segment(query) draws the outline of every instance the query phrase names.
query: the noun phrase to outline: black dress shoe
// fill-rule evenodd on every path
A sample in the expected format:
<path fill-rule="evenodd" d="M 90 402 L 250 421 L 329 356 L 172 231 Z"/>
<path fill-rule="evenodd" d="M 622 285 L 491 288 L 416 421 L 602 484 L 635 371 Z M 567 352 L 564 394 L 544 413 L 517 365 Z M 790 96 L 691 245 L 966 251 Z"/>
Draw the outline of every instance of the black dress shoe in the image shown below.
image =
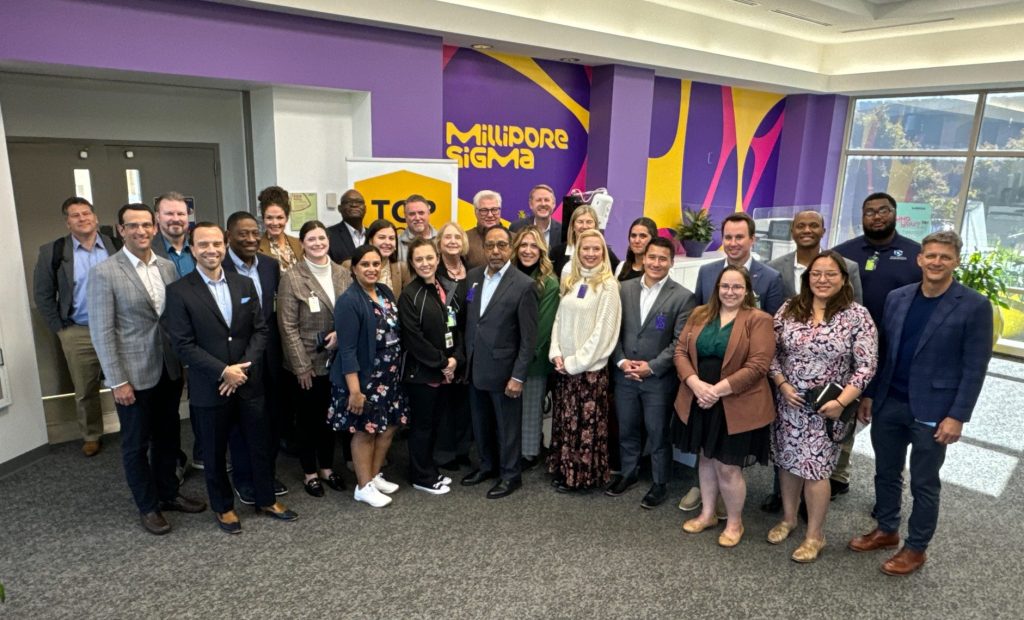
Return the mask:
<path fill-rule="evenodd" d="M 637 482 L 637 476 L 623 476 L 619 475 L 606 489 L 605 494 L 613 497 L 622 495 Z"/>
<path fill-rule="evenodd" d="M 314 497 L 320 498 L 324 496 L 324 490 L 319 479 L 315 478 L 304 481 L 305 492 Z"/>
<path fill-rule="evenodd" d="M 641 503 L 642 508 L 648 509 L 652 509 L 658 506 L 664 502 L 668 496 L 667 485 L 663 483 L 662 484 L 655 483 L 651 487 L 642 500 Z"/>
<path fill-rule="evenodd" d="M 256 507 L 256 511 L 257 513 L 266 515 L 282 521 L 293 521 L 297 519 L 299 514 L 289 509 L 279 502 L 276 502 L 274 505 L 266 507 Z"/>
<path fill-rule="evenodd" d="M 320 478 L 321 481 L 329 487 L 336 491 L 341 492 L 345 491 L 347 487 L 342 477 L 337 472 L 333 472 L 326 478 Z"/>
<path fill-rule="evenodd" d="M 149 532 L 155 535 L 165 535 L 171 531 L 171 526 L 159 511 L 152 511 L 154 512 L 142 513 L 140 516 L 142 526 Z"/>
<path fill-rule="evenodd" d="M 778 513 L 782 507 L 782 501 L 780 495 L 773 493 L 765 497 L 760 507 L 762 511 L 770 513 Z"/>
<path fill-rule="evenodd" d="M 288 490 L 286 486 L 279 480 L 275 478 L 274 481 L 274 496 L 282 496 L 287 494 Z"/>
<path fill-rule="evenodd" d="M 466 476 L 461 480 L 461 485 L 466 486 L 475 486 L 487 480 L 497 477 L 496 473 L 492 471 L 485 471 L 477 469 Z"/>
<path fill-rule="evenodd" d="M 830 488 L 831 494 L 830 499 L 833 500 L 838 496 L 849 492 L 849 483 L 838 481 L 830 478 Z"/>
<path fill-rule="evenodd" d="M 522 486 L 521 480 L 515 480 L 509 481 L 501 480 L 489 490 L 486 495 L 488 499 L 497 499 L 505 497 L 511 494 Z"/>
<path fill-rule="evenodd" d="M 202 501 L 179 495 L 173 500 L 169 501 L 160 502 L 160 511 L 174 511 L 188 513 L 202 513 L 206 508 L 206 503 Z"/>
<path fill-rule="evenodd" d="M 540 460 L 540 456 L 535 456 L 531 457 L 522 457 L 520 463 L 520 467 L 521 471 L 527 471 L 533 468 L 539 464 Z"/>

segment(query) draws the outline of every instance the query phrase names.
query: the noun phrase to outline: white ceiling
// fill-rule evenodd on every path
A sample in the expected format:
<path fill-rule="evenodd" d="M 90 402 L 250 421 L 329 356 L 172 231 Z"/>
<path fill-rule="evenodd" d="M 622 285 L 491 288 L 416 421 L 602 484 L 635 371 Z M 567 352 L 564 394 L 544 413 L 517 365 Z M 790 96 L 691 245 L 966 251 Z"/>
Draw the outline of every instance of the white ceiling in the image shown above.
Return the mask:
<path fill-rule="evenodd" d="M 833 92 L 857 94 L 1024 87 L 1024 0 L 379 0 L 374 2 L 327 0 L 209 0 L 219 2 L 441 35 L 448 44 L 467 46 L 475 42 L 493 45 L 495 50 L 552 59 L 573 58 L 590 65 L 619 63 L 655 69 L 656 74 L 788 92 Z"/>

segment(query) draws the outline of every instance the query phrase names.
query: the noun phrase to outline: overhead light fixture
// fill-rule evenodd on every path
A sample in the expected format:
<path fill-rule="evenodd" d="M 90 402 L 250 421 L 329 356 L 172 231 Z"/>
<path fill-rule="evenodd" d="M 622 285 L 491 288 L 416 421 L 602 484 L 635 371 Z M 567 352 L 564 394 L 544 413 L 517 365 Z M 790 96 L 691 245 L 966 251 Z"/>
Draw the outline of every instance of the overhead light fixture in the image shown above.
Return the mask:
<path fill-rule="evenodd" d="M 493 48 L 493 46 L 488 44 L 476 43 L 478 44 L 472 44 L 470 47 L 475 50 L 488 50 Z"/>
<path fill-rule="evenodd" d="M 929 20 L 914 22 L 876 26 L 846 30 L 840 31 L 843 33 L 852 33 L 884 29 L 908 27 L 923 25 L 943 22 L 954 21 L 954 17 L 948 17 L 946 18 L 938 18 Z"/>
<path fill-rule="evenodd" d="M 89 155 L 88 149 L 84 148 L 78 152 L 78 157 L 83 160 L 88 159 Z"/>
<path fill-rule="evenodd" d="M 771 12 L 792 18 L 826 27 L 831 27 L 833 24 L 802 15 L 779 9 L 772 9 Z"/>
<path fill-rule="evenodd" d="M 558 59 L 562 62 L 572 63 L 576 63 L 580 62 L 580 58 L 570 57 L 565 57 Z"/>

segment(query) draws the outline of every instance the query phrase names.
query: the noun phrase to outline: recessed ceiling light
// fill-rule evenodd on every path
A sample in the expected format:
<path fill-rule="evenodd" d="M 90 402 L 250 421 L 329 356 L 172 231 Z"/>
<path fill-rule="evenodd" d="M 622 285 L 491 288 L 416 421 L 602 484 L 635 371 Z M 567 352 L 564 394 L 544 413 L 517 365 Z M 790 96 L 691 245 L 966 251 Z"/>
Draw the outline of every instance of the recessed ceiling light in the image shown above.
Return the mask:
<path fill-rule="evenodd" d="M 478 44 L 473 44 L 472 43 L 471 48 L 477 50 L 488 50 L 493 48 L 493 46 L 488 44 L 476 43 Z"/>
<path fill-rule="evenodd" d="M 580 58 L 570 57 L 559 58 L 560 61 L 570 63 L 576 63 L 580 62 Z"/>

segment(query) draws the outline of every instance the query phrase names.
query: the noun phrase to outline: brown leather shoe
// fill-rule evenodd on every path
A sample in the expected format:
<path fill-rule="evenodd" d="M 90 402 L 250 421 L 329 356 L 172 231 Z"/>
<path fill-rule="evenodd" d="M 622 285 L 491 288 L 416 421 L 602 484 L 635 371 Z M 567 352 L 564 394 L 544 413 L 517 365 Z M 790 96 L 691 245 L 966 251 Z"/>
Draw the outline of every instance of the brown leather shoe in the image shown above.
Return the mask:
<path fill-rule="evenodd" d="M 172 530 L 170 525 L 159 511 L 155 511 L 141 514 L 140 518 L 142 526 L 149 532 L 155 535 L 163 535 L 168 533 Z"/>
<path fill-rule="evenodd" d="M 894 555 L 881 565 L 881 571 L 887 575 L 898 576 L 906 575 L 914 572 L 920 568 L 926 561 L 926 553 L 922 551 L 918 551 L 910 549 L 905 546 Z"/>
<path fill-rule="evenodd" d="M 206 508 L 206 503 L 202 501 L 190 498 L 179 494 L 174 500 L 160 502 L 160 509 L 163 511 L 174 511 L 188 513 L 202 513 Z"/>
<path fill-rule="evenodd" d="M 899 546 L 900 539 L 898 532 L 885 532 L 877 528 L 865 535 L 854 538 L 848 544 L 848 548 L 856 552 L 874 551 L 874 550 L 895 548 Z"/>
<path fill-rule="evenodd" d="M 87 457 L 92 457 L 99 453 L 101 449 L 101 445 L 98 440 L 96 441 L 86 441 L 83 443 L 82 450 L 83 454 Z"/>

